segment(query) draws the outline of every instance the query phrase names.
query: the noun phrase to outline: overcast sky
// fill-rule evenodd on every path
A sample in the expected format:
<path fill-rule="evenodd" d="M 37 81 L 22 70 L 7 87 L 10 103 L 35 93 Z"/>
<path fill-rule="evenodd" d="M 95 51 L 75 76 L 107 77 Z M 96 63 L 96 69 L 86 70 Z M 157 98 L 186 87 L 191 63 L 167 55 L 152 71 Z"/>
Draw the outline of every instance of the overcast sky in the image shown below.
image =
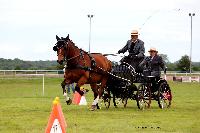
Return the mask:
<path fill-rule="evenodd" d="M 70 33 L 70 37 L 77 46 L 87 51 L 88 51 L 89 33 L 89 19 L 86 14 L 93 14 L 92 25 L 91 52 L 108 53 L 115 53 L 126 44 L 126 42 L 130 37 L 131 30 L 138 29 L 140 33 L 139 38 L 145 42 L 146 54 L 147 56 L 149 47 L 156 47 L 160 53 L 167 54 L 170 61 L 173 62 L 178 60 L 185 54 L 190 55 L 190 18 L 188 15 L 189 12 L 197 14 L 193 18 L 193 48 L 192 61 L 200 61 L 200 44 L 199 46 L 200 38 L 200 0 L 0 0 L 0 58 L 12 59 L 17 58 L 25 60 L 57 60 L 57 55 L 52 49 L 56 41 L 55 35 L 66 37 Z M 113 58 L 110 59 L 115 60 L 119 60 Z"/>

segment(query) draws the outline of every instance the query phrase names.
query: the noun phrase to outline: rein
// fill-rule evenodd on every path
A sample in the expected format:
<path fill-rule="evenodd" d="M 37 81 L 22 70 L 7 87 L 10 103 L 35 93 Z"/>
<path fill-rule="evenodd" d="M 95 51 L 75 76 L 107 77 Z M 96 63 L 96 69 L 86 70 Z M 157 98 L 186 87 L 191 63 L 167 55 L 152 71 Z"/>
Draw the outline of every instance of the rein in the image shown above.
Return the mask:
<path fill-rule="evenodd" d="M 81 57 L 83 60 L 84 66 L 82 66 L 78 64 L 78 67 L 80 67 L 84 69 L 85 70 L 91 70 L 91 68 L 87 66 L 86 67 L 86 62 L 84 58 L 84 51 L 83 50 L 78 48 L 80 50 L 80 54 L 74 56 L 68 59 L 67 59 L 65 54 L 64 59 L 64 60 L 66 63 L 66 64 L 70 61 L 79 57 Z M 69 44 L 65 41 L 64 40 L 65 47 L 64 45 L 65 49 L 67 45 L 67 47 L 68 48 L 67 44 L 68 45 Z M 94 59 L 90 56 L 92 55 L 87 54 L 90 58 L 92 62 L 93 60 Z M 69 50 L 64 51 L 66 52 Z"/>
<path fill-rule="evenodd" d="M 83 55 L 82 51 L 81 50 L 80 54 L 75 56 L 68 59 L 65 58 L 65 62 L 66 60 L 67 62 L 73 59 L 77 58 L 81 56 L 83 58 L 84 58 Z"/>

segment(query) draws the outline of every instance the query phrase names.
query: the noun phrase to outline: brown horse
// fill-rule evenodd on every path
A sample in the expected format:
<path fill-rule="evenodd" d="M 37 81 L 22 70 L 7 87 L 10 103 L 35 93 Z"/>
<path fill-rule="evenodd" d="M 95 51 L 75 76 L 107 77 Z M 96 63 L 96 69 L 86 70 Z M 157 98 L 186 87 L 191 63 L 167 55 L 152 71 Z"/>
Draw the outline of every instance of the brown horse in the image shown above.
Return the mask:
<path fill-rule="evenodd" d="M 66 63 L 66 65 L 64 77 L 64 83 L 66 84 L 77 83 L 75 89 L 78 92 L 82 95 L 84 94 L 81 90 L 80 92 L 80 87 L 85 84 L 90 84 L 91 88 L 94 93 L 94 101 L 92 104 L 91 110 L 95 110 L 98 104 L 99 98 L 101 98 L 104 89 L 108 78 L 108 72 L 110 72 L 112 68 L 112 63 L 106 57 L 99 53 L 93 54 L 88 53 L 83 50 L 78 48 L 69 38 L 69 34 L 66 38 L 62 38 L 60 39 L 57 35 L 56 37 L 57 41 L 56 46 L 53 47 L 54 51 L 57 51 L 58 60 L 56 61 L 60 64 Z M 96 84 L 100 84 L 99 88 Z"/>

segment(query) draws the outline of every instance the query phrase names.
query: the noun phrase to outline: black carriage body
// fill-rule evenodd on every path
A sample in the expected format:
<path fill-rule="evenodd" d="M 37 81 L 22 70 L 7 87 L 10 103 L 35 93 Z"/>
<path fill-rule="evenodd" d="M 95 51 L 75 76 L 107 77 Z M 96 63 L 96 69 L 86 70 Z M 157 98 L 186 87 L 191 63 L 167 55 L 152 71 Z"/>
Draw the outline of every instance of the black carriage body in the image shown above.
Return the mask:
<path fill-rule="evenodd" d="M 126 98 L 135 99 L 134 91 L 137 91 L 137 87 L 133 84 L 135 79 L 135 72 L 133 68 L 128 64 L 122 64 L 114 66 L 111 72 L 112 74 L 111 73 L 107 82 L 107 91 L 111 92 L 113 95 L 114 96 L 117 98 L 125 99 Z"/>
<path fill-rule="evenodd" d="M 151 100 L 155 100 L 158 101 L 158 104 L 160 108 L 170 107 L 172 98 L 171 90 L 169 86 L 169 85 L 165 79 L 159 78 L 159 79 L 153 76 L 149 76 L 148 72 L 139 74 L 135 72 L 135 70 L 132 66 L 127 63 L 121 63 L 123 64 L 113 66 L 113 68 L 109 76 L 109 78 L 106 85 L 108 94 L 107 98 L 105 96 L 103 101 L 107 101 L 104 99 L 110 98 L 110 93 L 112 93 L 114 106 L 116 106 L 115 98 L 119 98 L 123 100 L 125 99 L 126 101 L 124 105 L 124 107 L 125 107 L 127 103 L 127 99 L 135 100 L 137 101 L 137 105 L 139 109 L 143 109 L 145 107 L 150 107 L 151 101 Z M 133 83 L 141 83 L 138 87 Z"/>

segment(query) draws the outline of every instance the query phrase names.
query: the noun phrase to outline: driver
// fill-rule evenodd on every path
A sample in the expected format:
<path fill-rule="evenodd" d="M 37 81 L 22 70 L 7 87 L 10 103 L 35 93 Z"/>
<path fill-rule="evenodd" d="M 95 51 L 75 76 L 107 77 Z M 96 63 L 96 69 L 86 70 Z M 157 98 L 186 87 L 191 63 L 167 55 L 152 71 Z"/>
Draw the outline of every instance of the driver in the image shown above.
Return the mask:
<path fill-rule="evenodd" d="M 137 68 L 139 64 L 144 58 L 145 49 L 144 46 L 144 42 L 142 40 L 138 39 L 138 35 L 139 35 L 137 30 L 132 30 L 131 35 L 131 39 L 127 41 L 126 45 L 121 49 L 117 52 L 119 53 L 117 54 L 124 53 L 127 51 L 129 52 L 129 54 L 126 58 L 126 56 L 123 58 L 122 58 L 120 62 L 126 62 L 132 65 L 136 70 L 137 72 Z"/>

